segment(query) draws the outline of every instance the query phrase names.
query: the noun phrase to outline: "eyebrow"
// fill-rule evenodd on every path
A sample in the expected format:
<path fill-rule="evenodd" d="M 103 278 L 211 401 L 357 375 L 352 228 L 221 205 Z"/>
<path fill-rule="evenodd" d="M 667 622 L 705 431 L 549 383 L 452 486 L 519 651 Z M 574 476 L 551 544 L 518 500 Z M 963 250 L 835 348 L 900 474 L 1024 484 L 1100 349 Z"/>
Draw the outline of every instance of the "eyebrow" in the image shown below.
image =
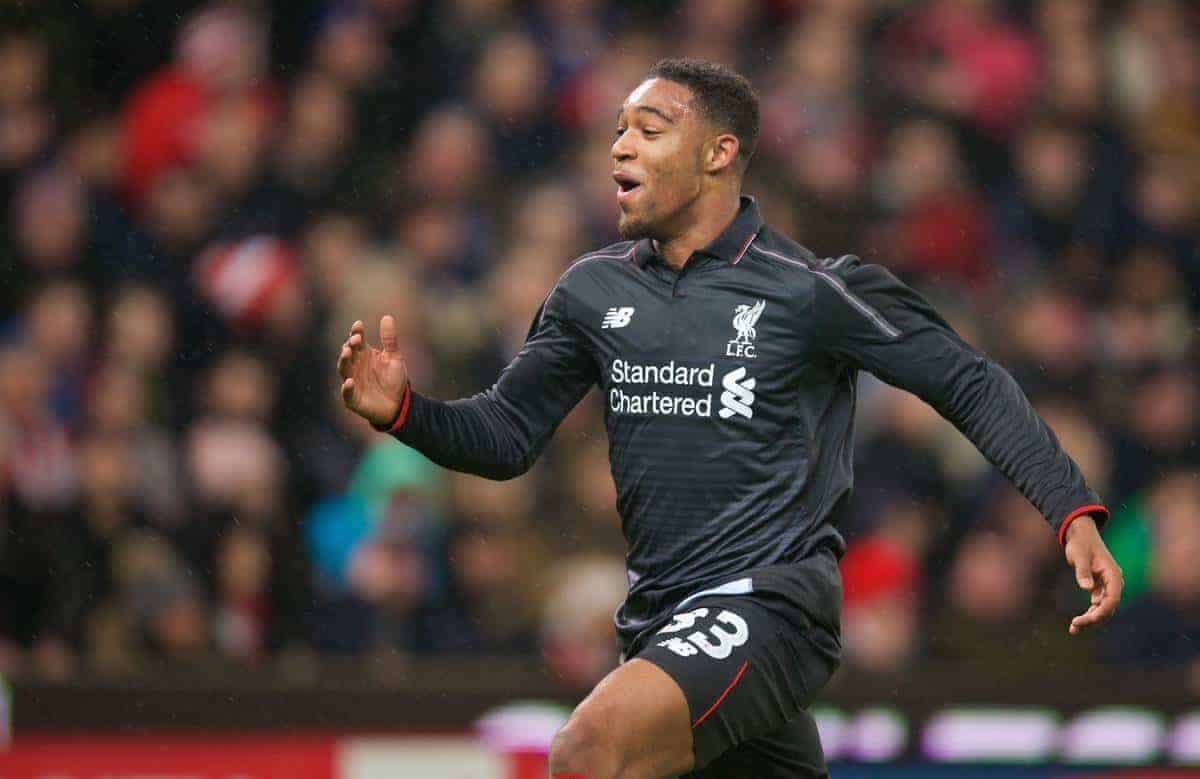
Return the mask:
<path fill-rule="evenodd" d="M 640 105 L 635 107 L 631 110 L 648 112 L 654 114 L 671 124 L 675 124 L 676 123 L 674 119 L 662 110 L 652 106 Z M 618 120 L 624 108 L 618 110 Z"/>

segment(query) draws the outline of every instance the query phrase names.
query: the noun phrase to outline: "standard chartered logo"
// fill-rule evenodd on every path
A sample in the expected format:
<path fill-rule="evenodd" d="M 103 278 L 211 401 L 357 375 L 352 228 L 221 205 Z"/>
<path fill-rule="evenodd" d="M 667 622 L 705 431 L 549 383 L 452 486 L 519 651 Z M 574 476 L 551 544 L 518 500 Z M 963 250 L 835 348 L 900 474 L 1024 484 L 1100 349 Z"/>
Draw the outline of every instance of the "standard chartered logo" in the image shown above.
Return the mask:
<path fill-rule="evenodd" d="M 740 367 L 724 375 L 722 382 L 723 391 L 720 398 L 723 407 L 719 411 L 719 416 L 723 419 L 728 419 L 736 414 L 752 419 L 753 412 L 751 407 L 755 398 L 753 391 L 757 381 L 753 378 L 746 378 L 746 367 Z"/>
<path fill-rule="evenodd" d="M 713 409 L 713 392 L 702 390 L 715 388 L 716 369 L 715 362 L 700 367 L 678 364 L 674 360 L 657 364 L 635 364 L 619 358 L 612 361 L 610 368 L 609 408 L 614 413 L 637 415 L 669 415 L 711 418 Z M 755 382 L 753 378 L 746 378 L 746 367 L 740 367 L 722 376 L 719 416 L 725 420 L 737 414 L 751 419 Z M 689 388 L 701 388 L 700 393 Z"/>

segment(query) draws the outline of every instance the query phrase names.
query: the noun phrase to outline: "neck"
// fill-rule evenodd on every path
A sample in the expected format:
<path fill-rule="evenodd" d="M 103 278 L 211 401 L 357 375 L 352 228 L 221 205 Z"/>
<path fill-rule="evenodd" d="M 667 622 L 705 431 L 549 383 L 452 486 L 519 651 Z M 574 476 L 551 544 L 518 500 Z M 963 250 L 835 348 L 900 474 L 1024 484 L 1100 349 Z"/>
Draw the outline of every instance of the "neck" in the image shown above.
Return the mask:
<path fill-rule="evenodd" d="M 681 269 L 693 252 L 708 245 L 727 228 L 736 216 L 740 207 L 740 194 L 735 190 L 731 190 L 709 198 L 698 198 L 689 217 L 688 224 L 680 233 L 669 239 L 656 242 L 658 250 L 665 259 L 669 266 L 676 270 Z"/>

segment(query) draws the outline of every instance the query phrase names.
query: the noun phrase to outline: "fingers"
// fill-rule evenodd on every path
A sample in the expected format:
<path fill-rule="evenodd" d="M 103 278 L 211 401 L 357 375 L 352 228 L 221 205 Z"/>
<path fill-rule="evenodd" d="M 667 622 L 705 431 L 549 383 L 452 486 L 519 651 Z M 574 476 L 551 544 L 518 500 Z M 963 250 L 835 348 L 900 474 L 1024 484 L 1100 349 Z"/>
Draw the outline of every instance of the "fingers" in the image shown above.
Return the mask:
<path fill-rule="evenodd" d="M 1070 634 L 1075 635 L 1087 628 L 1102 623 L 1111 615 L 1111 611 L 1106 613 L 1100 605 L 1091 605 L 1084 614 L 1078 616 L 1073 618 L 1069 630 Z"/>
<path fill-rule="evenodd" d="M 1074 618 L 1068 631 L 1072 634 L 1077 634 L 1082 630 L 1102 623 L 1111 617 L 1115 612 L 1120 600 L 1123 588 L 1123 577 L 1115 562 L 1110 559 L 1097 561 L 1094 577 L 1095 583 L 1091 590 L 1090 606 L 1085 613 Z"/>
<path fill-rule="evenodd" d="M 338 374 L 344 379 L 349 379 L 353 372 L 354 355 L 362 350 L 364 343 L 365 326 L 361 320 L 356 320 L 352 326 L 348 338 L 344 343 L 339 356 L 337 366 Z"/>
<path fill-rule="evenodd" d="M 1090 556 L 1080 555 L 1081 559 L 1077 560 L 1074 564 L 1075 574 L 1077 582 L 1080 588 L 1091 591 L 1094 586 L 1094 582 L 1091 569 L 1091 560 Z"/>
<path fill-rule="evenodd" d="M 1099 577 L 1103 580 L 1104 584 L 1098 600 L 1093 596 L 1093 602 L 1097 610 L 1097 622 L 1103 622 L 1114 614 L 1120 601 L 1123 589 L 1123 576 L 1113 561 L 1109 560 L 1107 565 L 1098 571 Z"/>
<path fill-rule="evenodd" d="M 348 378 L 341 384 L 341 396 L 343 401 L 348 407 L 353 408 L 354 394 L 354 379 Z"/>
<path fill-rule="evenodd" d="M 356 320 L 352 326 L 348 339 L 346 343 L 355 351 L 361 349 L 365 344 L 365 326 L 361 320 Z"/>
<path fill-rule="evenodd" d="M 1070 635 L 1077 635 L 1084 629 L 1096 623 L 1096 607 L 1092 606 L 1085 613 L 1072 619 L 1069 629 Z"/>
<path fill-rule="evenodd" d="M 380 325 L 380 337 L 383 352 L 397 352 L 397 346 L 396 323 L 394 318 L 390 315 L 385 315 L 381 318 Z"/>

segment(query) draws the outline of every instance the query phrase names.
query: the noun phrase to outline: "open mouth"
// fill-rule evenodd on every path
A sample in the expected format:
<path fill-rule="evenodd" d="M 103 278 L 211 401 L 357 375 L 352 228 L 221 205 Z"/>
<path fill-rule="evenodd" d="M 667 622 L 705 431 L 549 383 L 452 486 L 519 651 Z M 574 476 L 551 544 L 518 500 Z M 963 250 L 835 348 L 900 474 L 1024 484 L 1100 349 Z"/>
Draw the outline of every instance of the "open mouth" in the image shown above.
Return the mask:
<path fill-rule="evenodd" d="M 617 195 L 619 201 L 623 201 L 631 196 L 641 188 L 642 184 L 629 174 L 621 172 L 613 173 L 613 177 L 618 186 Z"/>

